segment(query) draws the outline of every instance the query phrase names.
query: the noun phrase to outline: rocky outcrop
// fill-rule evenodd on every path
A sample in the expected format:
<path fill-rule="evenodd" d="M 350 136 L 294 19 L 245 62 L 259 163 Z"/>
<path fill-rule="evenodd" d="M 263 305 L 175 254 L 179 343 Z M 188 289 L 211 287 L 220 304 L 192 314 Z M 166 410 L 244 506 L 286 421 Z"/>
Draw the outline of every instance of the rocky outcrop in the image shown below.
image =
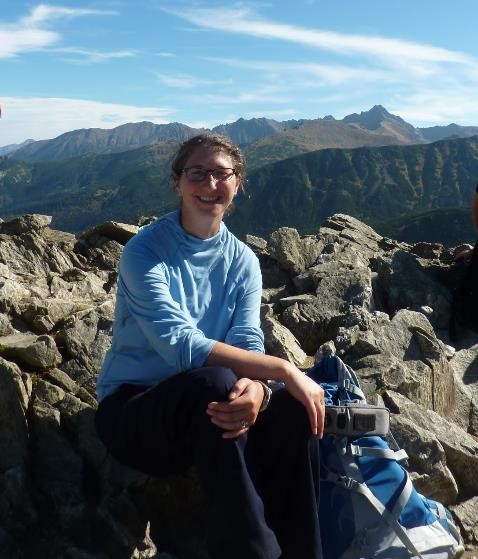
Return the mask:
<path fill-rule="evenodd" d="M 19 559 L 35 556 L 56 559 L 112 559 L 185 557 L 191 559 L 206 557 L 202 546 L 203 520 L 201 495 L 192 471 L 187 477 L 154 480 L 120 465 L 110 457 L 97 437 L 93 426 L 96 403 L 95 379 L 111 340 L 117 265 L 124 244 L 137 230 L 137 226 L 108 222 L 77 237 L 49 229 L 50 218 L 33 214 L 0 224 L 0 556 Z M 391 409 L 393 430 L 400 445 L 407 450 L 412 478 L 421 492 L 450 506 L 468 543 L 478 543 L 478 476 L 478 334 L 462 331 L 459 345 L 452 346 L 446 334 L 452 287 L 459 274 L 448 248 L 424 243 L 411 246 L 386 239 L 358 220 L 339 214 L 328 218 L 315 235 L 300 236 L 293 228 L 277 229 L 268 240 L 250 236 L 247 240 L 260 259 L 264 280 L 262 319 L 267 351 L 307 368 L 320 348 L 331 347 L 355 370 L 370 401 L 383 402 Z"/>

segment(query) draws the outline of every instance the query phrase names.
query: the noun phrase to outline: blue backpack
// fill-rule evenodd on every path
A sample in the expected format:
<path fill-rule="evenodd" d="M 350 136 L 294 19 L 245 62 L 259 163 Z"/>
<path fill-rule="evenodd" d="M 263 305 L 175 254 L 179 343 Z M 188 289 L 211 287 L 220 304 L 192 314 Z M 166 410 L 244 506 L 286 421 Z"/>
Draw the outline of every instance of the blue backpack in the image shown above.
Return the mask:
<path fill-rule="evenodd" d="M 325 435 L 321 442 L 321 478 L 319 510 L 324 559 L 411 559 L 450 559 L 460 557 L 464 551 L 462 540 L 449 511 L 439 503 L 426 498 L 415 490 L 407 472 L 400 463 L 408 457 L 404 450 L 391 450 L 387 442 L 389 411 L 384 407 L 368 405 L 353 370 L 335 355 L 326 355 L 307 373 L 325 390 L 326 412 Z"/>

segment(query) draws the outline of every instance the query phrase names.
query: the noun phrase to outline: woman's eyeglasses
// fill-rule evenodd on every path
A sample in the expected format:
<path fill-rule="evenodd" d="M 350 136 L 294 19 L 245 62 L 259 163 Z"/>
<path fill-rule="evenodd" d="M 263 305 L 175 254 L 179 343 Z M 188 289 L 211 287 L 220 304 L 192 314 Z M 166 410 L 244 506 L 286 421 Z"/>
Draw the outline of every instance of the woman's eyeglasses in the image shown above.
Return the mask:
<path fill-rule="evenodd" d="M 182 169 L 181 173 L 185 175 L 188 179 L 194 182 L 200 182 L 206 179 L 207 176 L 210 175 L 218 182 L 225 181 L 229 180 L 236 172 L 234 168 L 224 168 L 220 167 L 213 169 L 204 169 L 200 167 L 190 167 Z"/>

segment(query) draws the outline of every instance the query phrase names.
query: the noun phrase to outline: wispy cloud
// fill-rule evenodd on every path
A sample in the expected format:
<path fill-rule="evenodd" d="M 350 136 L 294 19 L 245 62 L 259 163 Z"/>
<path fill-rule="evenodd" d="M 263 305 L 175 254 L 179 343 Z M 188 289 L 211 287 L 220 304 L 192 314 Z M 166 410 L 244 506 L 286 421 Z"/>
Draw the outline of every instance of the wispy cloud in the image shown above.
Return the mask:
<path fill-rule="evenodd" d="M 19 23 L 20 27 L 36 27 L 50 22 L 55 19 L 64 18 L 72 18 L 91 15 L 112 15 L 116 13 L 112 11 L 98 10 L 92 9 L 74 8 L 44 4 L 40 4 L 32 9 L 29 15 L 21 19 Z"/>
<path fill-rule="evenodd" d="M 236 91 L 234 95 L 226 93 L 222 94 L 210 93 L 205 93 L 202 97 L 202 101 L 208 103 L 213 103 L 217 105 L 247 105 L 247 104 L 260 102 L 264 105 L 288 103 L 292 100 L 290 97 L 270 87 L 263 87 L 255 90 L 249 89 L 246 91 Z"/>
<path fill-rule="evenodd" d="M 237 8 L 193 8 L 181 11 L 167 10 L 176 16 L 203 28 L 249 35 L 269 39 L 292 42 L 298 44 L 324 49 L 338 53 L 352 55 L 364 55 L 381 58 L 396 58 L 417 61 L 461 63 L 465 64 L 474 63 L 469 56 L 463 53 L 426 44 L 386 37 L 351 34 L 346 34 L 297 26 L 263 19 L 258 16 L 248 8 L 241 7 Z"/>
<path fill-rule="evenodd" d="M 171 74 L 158 73 L 157 76 L 160 82 L 164 85 L 174 88 L 187 90 L 202 86 L 228 85 L 232 85 L 233 81 L 231 79 L 223 80 L 209 80 L 192 76 L 188 74 L 179 74 L 169 75 Z"/>
<path fill-rule="evenodd" d="M 232 67 L 259 71 L 265 73 L 269 76 L 277 75 L 283 84 L 287 87 L 287 83 L 282 76 L 287 75 L 290 79 L 292 75 L 300 76 L 302 85 L 304 85 L 304 78 L 307 76 L 321 80 L 320 86 L 325 86 L 338 85 L 359 80 L 362 82 L 389 81 L 394 81 L 393 74 L 381 69 L 375 69 L 367 67 L 311 63 L 312 62 L 279 62 L 268 60 L 246 60 L 215 57 L 208 57 L 204 60 Z"/>
<path fill-rule="evenodd" d="M 99 102 L 81 99 L 32 97 L 28 98 L 4 97 L 2 101 L 3 114 L 0 123 L 0 146 L 9 143 L 21 142 L 27 138 L 44 139 L 44 131 L 48 129 L 51 138 L 68 131 L 81 128 L 111 128 L 129 122 L 151 121 L 158 124 L 170 122 L 169 118 L 173 111 L 166 107 L 153 107 Z M 2 137 L 8 137 L 8 141 L 3 141 Z"/>
<path fill-rule="evenodd" d="M 371 98 L 376 103 L 386 104 L 388 109 L 415 123 L 451 122 L 470 123 L 478 119 L 478 109 L 475 102 L 478 85 L 478 59 L 470 54 L 422 42 L 386 36 L 343 33 L 285 23 L 259 15 L 256 8 L 238 4 L 232 7 L 204 8 L 195 6 L 181 11 L 174 9 L 168 12 L 195 26 L 196 30 L 216 31 L 225 34 L 237 33 L 244 36 L 308 47 L 302 50 L 303 61 L 297 61 L 297 48 L 289 59 L 262 60 L 255 57 L 249 60 L 225 58 L 218 56 L 202 59 L 218 64 L 249 71 L 251 89 L 258 91 L 268 85 L 271 89 L 262 106 L 283 102 L 286 107 L 295 106 L 298 98 L 307 103 L 326 110 L 326 99 L 332 95 L 345 92 L 339 105 L 344 111 L 355 112 L 359 108 L 368 109 Z M 248 102 L 255 104 L 254 110 L 243 114 L 260 114 L 256 111 L 261 105 L 254 91 L 245 91 L 227 99 L 227 92 L 213 93 L 205 96 L 206 101 L 232 107 L 233 101 L 246 107 Z M 333 52 L 335 59 L 330 63 L 318 63 L 317 58 Z"/>
<path fill-rule="evenodd" d="M 57 31 L 49 29 L 49 25 L 55 20 L 63 18 L 73 18 L 85 16 L 100 15 L 111 15 L 115 13 L 111 11 L 71 8 L 59 6 L 53 6 L 46 4 L 41 4 L 31 9 L 28 15 L 13 23 L 7 23 L 0 21 L 0 59 L 13 58 L 27 52 L 43 50 L 48 49 L 57 44 L 61 41 L 62 35 Z"/>
<path fill-rule="evenodd" d="M 259 118 L 264 117 L 277 120 L 285 120 L 297 118 L 299 117 L 299 110 L 292 108 L 285 108 L 277 110 L 271 110 L 267 109 L 262 111 L 252 111 L 248 112 L 243 115 L 246 118 Z"/>
<path fill-rule="evenodd" d="M 444 99 L 442 92 L 429 88 L 424 88 L 405 96 L 397 95 L 390 108 L 397 112 L 403 119 L 426 126 L 430 123 L 436 123 L 449 124 L 453 122 L 462 124 L 475 125 L 478 120 L 478 110 L 476 104 L 476 97 L 468 87 L 458 87 L 447 89 L 446 99 Z"/>
<path fill-rule="evenodd" d="M 103 51 L 97 51 L 90 49 L 85 49 L 70 47 L 66 47 L 64 48 L 60 48 L 50 49 L 55 52 L 62 53 L 76 57 L 80 57 L 80 61 L 78 58 L 69 58 L 70 61 L 79 62 L 94 62 L 96 63 L 107 62 L 113 59 L 135 57 L 137 52 L 129 50 L 113 51 L 109 52 Z"/>
<path fill-rule="evenodd" d="M 37 29 L 28 29 L 12 26 L 0 26 L 0 59 L 12 58 L 24 52 L 38 50 L 52 45 L 59 41 L 60 37 L 58 33 L 52 31 Z"/>

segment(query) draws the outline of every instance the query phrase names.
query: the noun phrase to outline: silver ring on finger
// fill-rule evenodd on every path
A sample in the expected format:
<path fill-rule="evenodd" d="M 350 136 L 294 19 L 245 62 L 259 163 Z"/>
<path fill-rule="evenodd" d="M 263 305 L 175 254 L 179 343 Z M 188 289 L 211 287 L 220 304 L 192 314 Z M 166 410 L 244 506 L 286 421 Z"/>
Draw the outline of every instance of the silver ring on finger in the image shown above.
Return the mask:
<path fill-rule="evenodd" d="M 242 420 L 241 419 L 240 424 L 241 429 L 246 429 L 248 427 L 248 423 L 244 420 Z"/>

